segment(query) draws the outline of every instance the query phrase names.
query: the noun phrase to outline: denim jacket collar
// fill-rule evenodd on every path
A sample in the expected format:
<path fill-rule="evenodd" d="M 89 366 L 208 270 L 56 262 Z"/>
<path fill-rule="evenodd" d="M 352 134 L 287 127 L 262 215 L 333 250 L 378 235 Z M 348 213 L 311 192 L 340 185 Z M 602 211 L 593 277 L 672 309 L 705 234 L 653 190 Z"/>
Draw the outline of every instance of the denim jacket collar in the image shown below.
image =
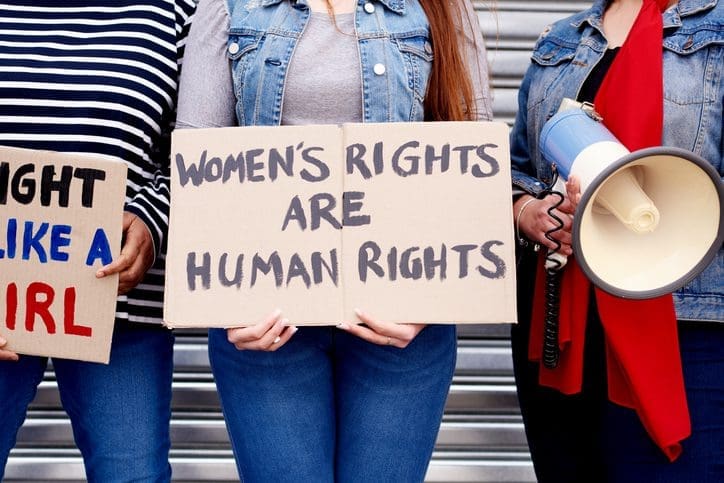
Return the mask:
<path fill-rule="evenodd" d="M 401 14 L 405 14 L 405 0 L 375 0 L 381 3 L 390 10 L 396 13 Z M 260 5 L 264 7 L 272 6 L 286 0 L 260 0 Z M 307 6 L 306 0 L 292 0 L 292 3 L 299 3 Z"/>
<path fill-rule="evenodd" d="M 708 10 L 712 8 L 717 5 L 718 0 L 679 0 L 676 10 L 677 10 L 681 17 L 685 17 L 704 11 Z"/>
<path fill-rule="evenodd" d="M 708 10 L 716 6 L 718 0 L 679 0 L 674 8 L 669 8 L 664 14 L 663 22 L 665 28 L 681 26 L 681 17 L 686 17 L 704 11 Z M 610 0 L 596 0 L 585 16 L 583 16 L 574 21 L 573 24 L 577 28 L 586 23 L 599 30 L 602 31 L 602 19 L 605 8 Z"/>

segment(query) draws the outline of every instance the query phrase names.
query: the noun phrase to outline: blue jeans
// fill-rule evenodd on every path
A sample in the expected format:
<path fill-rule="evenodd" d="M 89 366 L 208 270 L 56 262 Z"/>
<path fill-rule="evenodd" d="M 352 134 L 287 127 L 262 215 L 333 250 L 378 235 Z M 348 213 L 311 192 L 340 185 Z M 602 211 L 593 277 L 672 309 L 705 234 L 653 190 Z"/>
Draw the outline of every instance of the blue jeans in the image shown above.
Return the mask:
<path fill-rule="evenodd" d="M 169 429 L 171 396 L 173 336 L 171 331 L 160 326 L 117 322 L 114 331 L 109 365 L 54 358 L 53 363 L 62 403 L 71 420 L 76 443 L 83 456 L 88 481 L 101 483 L 122 482 L 170 482 L 171 470 L 168 459 L 170 444 Z M 24 421 L 28 405 L 32 401 L 47 365 L 47 358 L 21 355 L 18 362 L 0 362 L 0 474 L 1 481 L 10 449 L 15 445 L 17 431 Z"/>
<path fill-rule="evenodd" d="M 539 483 L 718 483 L 724 481 L 724 323 L 679 321 L 679 338 L 685 385 L 693 434 L 682 442 L 683 454 L 672 464 L 651 440 L 634 411 L 608 402 L 603 330 L 597 315 L 595 297 L 591 297 L 586 337 L 583 386 L 581 393 L 569 396 L 539 385 L 537 365 L 527 361 L 532 282 L 529 277 L 519 277 L 519 324 L 512 327 L 512 345 L 518 395 L 536 475 Z"/>
<path fill-rule="evenodd" d="M 330 327 L 302 327 L 287 344 L 275 352 L 238 351 L 227 341 L 225 329 L 212 329 L 209 333 L 209 353 L 241 480 L 247 483 L 292 481 L 321 483 L 332 482 L 414 482 L 423 480 L 433 450 L 456 361 L 456 332 L 454 326 L 431 325 L 424 329 L 406 349 L 371 344 L 343 331 Z"/>
<path fill-rule="evenodd" d="M 724 483 L 724 324 L 707 322 L 679 322 L 679 335 L 685 385 L 693 434 L 682 442 L 682 455 L 671 464 L 651 441 L 633 411 L 611 404 L 606 415 L 607 433 L 606 443 L 610 480 L 619 483 L 636 483 L 640 482 L 655 483 Z"/>

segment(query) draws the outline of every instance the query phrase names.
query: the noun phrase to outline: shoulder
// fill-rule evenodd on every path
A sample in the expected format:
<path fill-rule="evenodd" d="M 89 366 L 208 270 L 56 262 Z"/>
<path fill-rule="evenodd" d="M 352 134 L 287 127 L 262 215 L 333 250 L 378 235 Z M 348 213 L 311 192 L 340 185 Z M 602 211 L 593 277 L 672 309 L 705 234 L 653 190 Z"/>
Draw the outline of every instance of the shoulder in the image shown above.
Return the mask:
<path fill-rule="evenodd" d="M 591 21 L 591 17 L 595 15 L 593 9 L 588 9 L 557 21 L 545 27 L 541 33 L 537 40 L 531 56 L 534 61 L 541 66 L 556 65 L 563 61 L 573 58 L 581 40 L 584 29 L 584 24 Z"/>
<path fill-rule="evenodd" d="M 712 32 L 712 34 L 718 34 L 718 39 L 724 37 L 724 0 L 684 0 L 679 2 L 678 9 L 681 25 L 680 30 L 689 30 L 693 29 L 700 30 L 704 29 Z"/>
<path fill-rule="evenodd" d="M 724 21 L 724 0 L 679 0 L 676 7 L 683 23 L 702 23 L 712 25 L 721 25 Z"/>
<path fill-rule="evenodd" d="M 582 24 L 589 20 L 592 14 L 592 10 L 588 10 L 582 11 L 557 21 L 545 27 L 541 33 L 536 43 L 536 49 L 542 44 L 549 42 L 553 42 L 562 45 L 568 45 L 570 46 L 577 45 L 581 38 Z"/>
<path fill-rule="evenodd" d="M 703 48 L 715 45 L 724 45 L 724 0 L 681 0 L 675 10 L 667 12 L 665 16 L 665 31 L 664 46 L 668 49 L 683 55 L 691 54 Z"/>
<path fill-rule="evenodd" d="M 175 0 L 174 5 L 177 24 L 181 26 L 187 25 L 197 8 L 198 0 Z"/>
<path fill-rule="evenodd" d="M 224 5 L 229 15 L 233 15 L 235 11 L 236 12 L 242 11 L 246 11 L 261 7 L 269 4 L 278 3 L 282 2 L 270 2 L 262 0 L 214 0 L 214 1 Z"/>

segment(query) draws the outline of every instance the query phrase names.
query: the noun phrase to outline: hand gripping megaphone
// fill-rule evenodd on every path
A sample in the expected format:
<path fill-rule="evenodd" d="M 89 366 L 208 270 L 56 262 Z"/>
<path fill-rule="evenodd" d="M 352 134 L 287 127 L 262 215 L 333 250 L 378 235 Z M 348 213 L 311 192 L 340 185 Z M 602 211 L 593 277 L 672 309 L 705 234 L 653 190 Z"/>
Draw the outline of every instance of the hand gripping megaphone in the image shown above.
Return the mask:
<path fill-rule="evenodd" d="M 652 298 L 675 291 L 697 276 L 712 260 L 724 242 L 724 223 L 722 217 L 724 190 L 721 178 L 713 166 L 692 152 L 672 147 L 655 147 L 629 152 L 600 121 L 590 105 L 585 105 L 566 99 L 557 114 L 547 121 L 541 133 L 540 148 L 544 159 L 555 164 L 560 175 L 567 180 L 571 175 L 579 179 L 582 195 L 575 212 L 572 229 L 573 251 L 578 263 L 591 282 L 607 292 L 620 297 L 638 299 Z"/>

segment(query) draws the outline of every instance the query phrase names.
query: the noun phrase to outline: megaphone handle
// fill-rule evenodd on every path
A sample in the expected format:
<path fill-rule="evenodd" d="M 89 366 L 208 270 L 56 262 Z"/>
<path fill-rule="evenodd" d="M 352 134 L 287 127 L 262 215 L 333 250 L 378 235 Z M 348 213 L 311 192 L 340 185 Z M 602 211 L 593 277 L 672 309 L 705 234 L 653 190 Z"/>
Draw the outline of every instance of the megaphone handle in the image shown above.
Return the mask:
<path fill-rule="evenodd" d="M 559 178 L 555 164 L 552 165 L 553 178 L 552 183 L 538 196 L 547 196 L 552 195 L 558 197 L 558 201 L 547 210 L 549 216 L 556 222 L 556 226 L 545 233 L 545 237 L 556 245 L 555 249 L 549 249 L 546 256 L 545 266 L 546 270 L 544 327 L 543 348 L 542 360 L 544 367 L 552 369 L 558 366 L 560 353 L 558 337 L 559 327 L 560 284 L 563 268 L 567 261 L 567 257 L 559 252 L 561 243 L 551 235 L 564 227 L 564 221 L 553 211 L 564 202 L 564 197 L 560 190 L 565 189 Z"/>
<path fill-rule="evenodd" d="M 562 272 L 556 269 L 546 269 L 544 327 L 542 360 L 544 367 L 551 369 L 557 367 L 559 360 L 560 353 L 559 344 L 559 329 L 560 285 Z"/>

